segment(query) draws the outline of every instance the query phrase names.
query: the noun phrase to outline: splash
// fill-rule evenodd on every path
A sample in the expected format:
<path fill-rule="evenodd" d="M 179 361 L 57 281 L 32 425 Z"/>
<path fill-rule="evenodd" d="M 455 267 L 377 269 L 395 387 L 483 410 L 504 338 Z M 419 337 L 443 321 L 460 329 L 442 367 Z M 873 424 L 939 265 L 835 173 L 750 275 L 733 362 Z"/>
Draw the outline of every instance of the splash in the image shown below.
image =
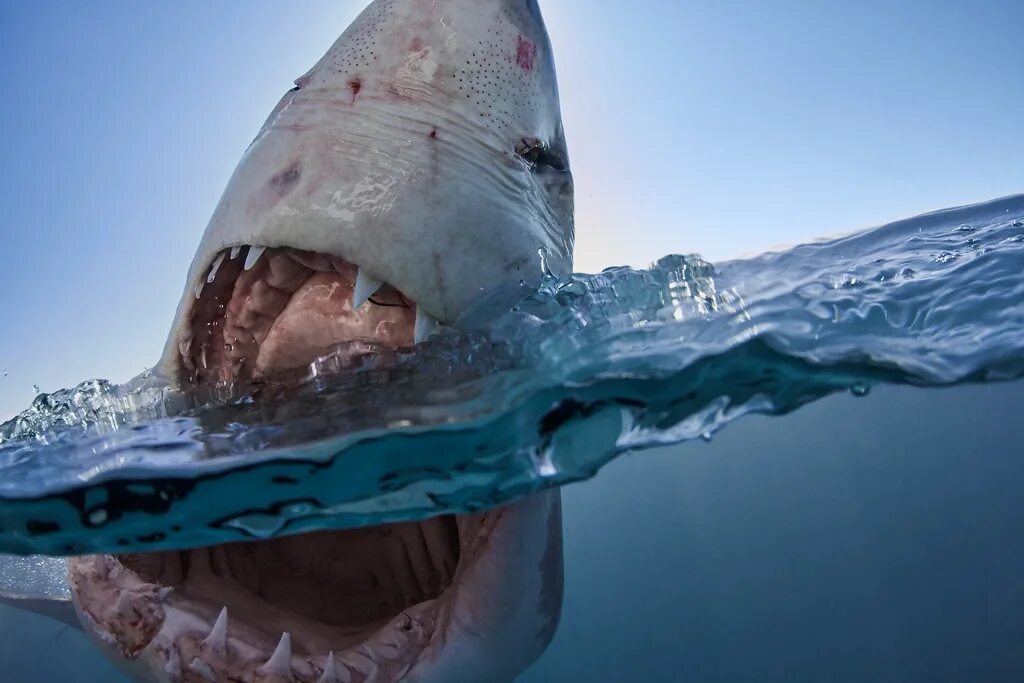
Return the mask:
<path fill-rule="evenodd" d="M 458 335 L 436 338 L 412 351 L 386 350 L 358 342 L 340 346 L 287 384 L 259 387 L 230 386 L 185 395 L 174 394 L 146 375 L 122 387 L 98 381 L 37 398 L 29 409 L 0 428 L 0 552 L 57 555 L 176 548 L 473 511 L 547 487 L 585 479 L 622 452 L 707 437 L 748 412 L 783 414 L 839 390 L 864 396 L 879 381 L 925 387 L 1016 379 L 1024 375 L 1024 195 L 930 214 L 860 234 L 715 266 L 695 256 L 668 256 L 646 270 L 613 268 L 598 274 L 546 279 L 537 291 L 501 292 L 465 317 Z"/>

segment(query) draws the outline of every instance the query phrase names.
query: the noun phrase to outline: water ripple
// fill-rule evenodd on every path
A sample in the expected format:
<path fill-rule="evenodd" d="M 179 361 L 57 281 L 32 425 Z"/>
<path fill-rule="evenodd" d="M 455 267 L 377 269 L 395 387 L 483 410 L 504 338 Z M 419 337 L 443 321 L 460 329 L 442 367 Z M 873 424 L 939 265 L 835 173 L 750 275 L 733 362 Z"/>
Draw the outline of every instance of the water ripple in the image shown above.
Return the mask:
<path fill-rule="evenodd" d="M 477 510 L 550 486 L 587 478 L 621 452 L 708 437 L 727 423 L 750 412 L 783 414 L 838 390 L 863 395 L 878 381 L 934 386 L 1015 379 L 1024 373 L 1024 195 L 930 214 L 854 235 L 715 266 L 695 256 L 666 256 L 647 270 L 612 268 L 598 274 L 546 280 L 536 292 L 500 292 L 461 320 L 462 335 L 435 339 L 413 351 L 342 349 L 316 362 L 305 379 L 284 387 L 226 387 L 188 395 L 172 393 L 145 374 L 123 387 L 97 380 L 37 398 L 28 410 L 0 427 L 0 552 L 60 554 L 180 547 Z"/>

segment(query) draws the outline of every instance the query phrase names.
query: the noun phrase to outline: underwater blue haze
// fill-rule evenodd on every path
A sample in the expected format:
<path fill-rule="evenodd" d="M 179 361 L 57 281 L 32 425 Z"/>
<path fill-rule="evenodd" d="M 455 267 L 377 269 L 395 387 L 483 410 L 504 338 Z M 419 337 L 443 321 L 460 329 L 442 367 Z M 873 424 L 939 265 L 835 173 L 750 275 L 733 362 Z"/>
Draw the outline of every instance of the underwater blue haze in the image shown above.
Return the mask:
<path fill-rule="evenodd" d="M 56 556 L 0 559 L 0 594 L 62 596 L 65 555 L 214 543 L 474 510 L 564 483 L 566 586 L 562 622 L 553 644 L 521 681 L 1019 681 L 1024 674 L 1024 437 L 1017 421 L 1024 406 L 1024 201 L 1022 50 L 1020 3 L 646 3 L 550 1 L 543 5 L 555 48 L 578 193 L 577 276 L 549 279 L 498 318 L 485 303 L 462 320 L 463 332 L 406 352 L 320 359 L 299 387 L 255 405 L 247 388 L 174 395 L 137 374 L 156 361 L 194 244 L 233 165 L 281 91 L 361 9 L 362 2 L 1 3 L 0 62 L 10 98 L 0 114 L 9 146 L 2 165 L 4 331 L 0 341 L 0 481 L 0 552 Z M 0 605 L 0 660 L 6 681 L 121 681 L 77 631 Z M 981 200 L 860 231 L 853 229 Z"/>

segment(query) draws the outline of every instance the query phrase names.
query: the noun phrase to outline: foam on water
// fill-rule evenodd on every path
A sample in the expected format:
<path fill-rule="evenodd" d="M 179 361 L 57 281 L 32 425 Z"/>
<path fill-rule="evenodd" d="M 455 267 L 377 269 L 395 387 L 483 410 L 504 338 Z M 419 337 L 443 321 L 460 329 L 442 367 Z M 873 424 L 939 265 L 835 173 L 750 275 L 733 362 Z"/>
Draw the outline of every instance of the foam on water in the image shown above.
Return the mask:
<path fill-rule="evenodd" d="M 414 351 L 394 352 L 351 343 L 322 359 L 289 386 L 225 388 L 187 395 L 174 394 L 146 375 L 122 387 L 99 381 L 37 398 L 30 408 L 0 428 L 0 552 L 62 555 L 191 546 L 475 510 L 551 486 L 589 477 L 621 452 L 704 437 L 748 412 L 784 413 L 838 390 L 864 394 L 878 381 L 933 386 L 1024 377 L 1024 195 L 909 219 L 861 234 L 716 266 L 695 257 L 667 256 L 647 270 L 620 268 L 543 283 L 539 291 L 511 293 L 520 302 L 509 311 L 510 292 L 500 292 L 462 320 L 463 334 L 433 339 Z"/>

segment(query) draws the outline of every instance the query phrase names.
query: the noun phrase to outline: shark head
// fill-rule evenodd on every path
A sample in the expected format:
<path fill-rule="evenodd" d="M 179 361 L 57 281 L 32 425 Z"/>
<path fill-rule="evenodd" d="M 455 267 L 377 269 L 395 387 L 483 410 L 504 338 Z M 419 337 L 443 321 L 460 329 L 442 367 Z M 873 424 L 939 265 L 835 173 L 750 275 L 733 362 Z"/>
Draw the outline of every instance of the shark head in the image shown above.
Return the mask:
<path fill-rule="evenodd" d="M 395 345 L 411 344 L 441 323 L 452 323 L 483 294 L 513 283 L 537 284 L 545 267 L 559 275 L 570 270 L 573 241 L 573 187 L 561 122 L 551 47 L 535 0 L 379 0 L 368 7 L 319 62 L 281 99 L 235 171 L 198 248 L 161 365 L 164 374 L 187 381 L 246 379 L 307 362 L 331 343 L 354 337 L 374 337 Z M 313 331 L 313 318 L 332 317 Z"/>
<path fill-rule="evenodd" d="M 280 101 L 235 170 L 197 250 L 160 365 L 163 375 L 186 387 L 269 380 L 304 366 L 336 346 L 362 340 L 389 347 L 411 346 L 444 325 L 453 325 L 482 295 L 570 271 L 573 241 L 573 191 L 561 121 L 551 49 L 536 0 L 376 0 Z M 547 647 L 559 619 L 562 585 L 561 514 L 558 492 L 550 490 L 485 513 L 180 551 L 77 558 L 70 563 L 72 597 L 83 626 L 123 668 L 139 681 L 303 681 L 507 681 L 525 669 Z"/>

